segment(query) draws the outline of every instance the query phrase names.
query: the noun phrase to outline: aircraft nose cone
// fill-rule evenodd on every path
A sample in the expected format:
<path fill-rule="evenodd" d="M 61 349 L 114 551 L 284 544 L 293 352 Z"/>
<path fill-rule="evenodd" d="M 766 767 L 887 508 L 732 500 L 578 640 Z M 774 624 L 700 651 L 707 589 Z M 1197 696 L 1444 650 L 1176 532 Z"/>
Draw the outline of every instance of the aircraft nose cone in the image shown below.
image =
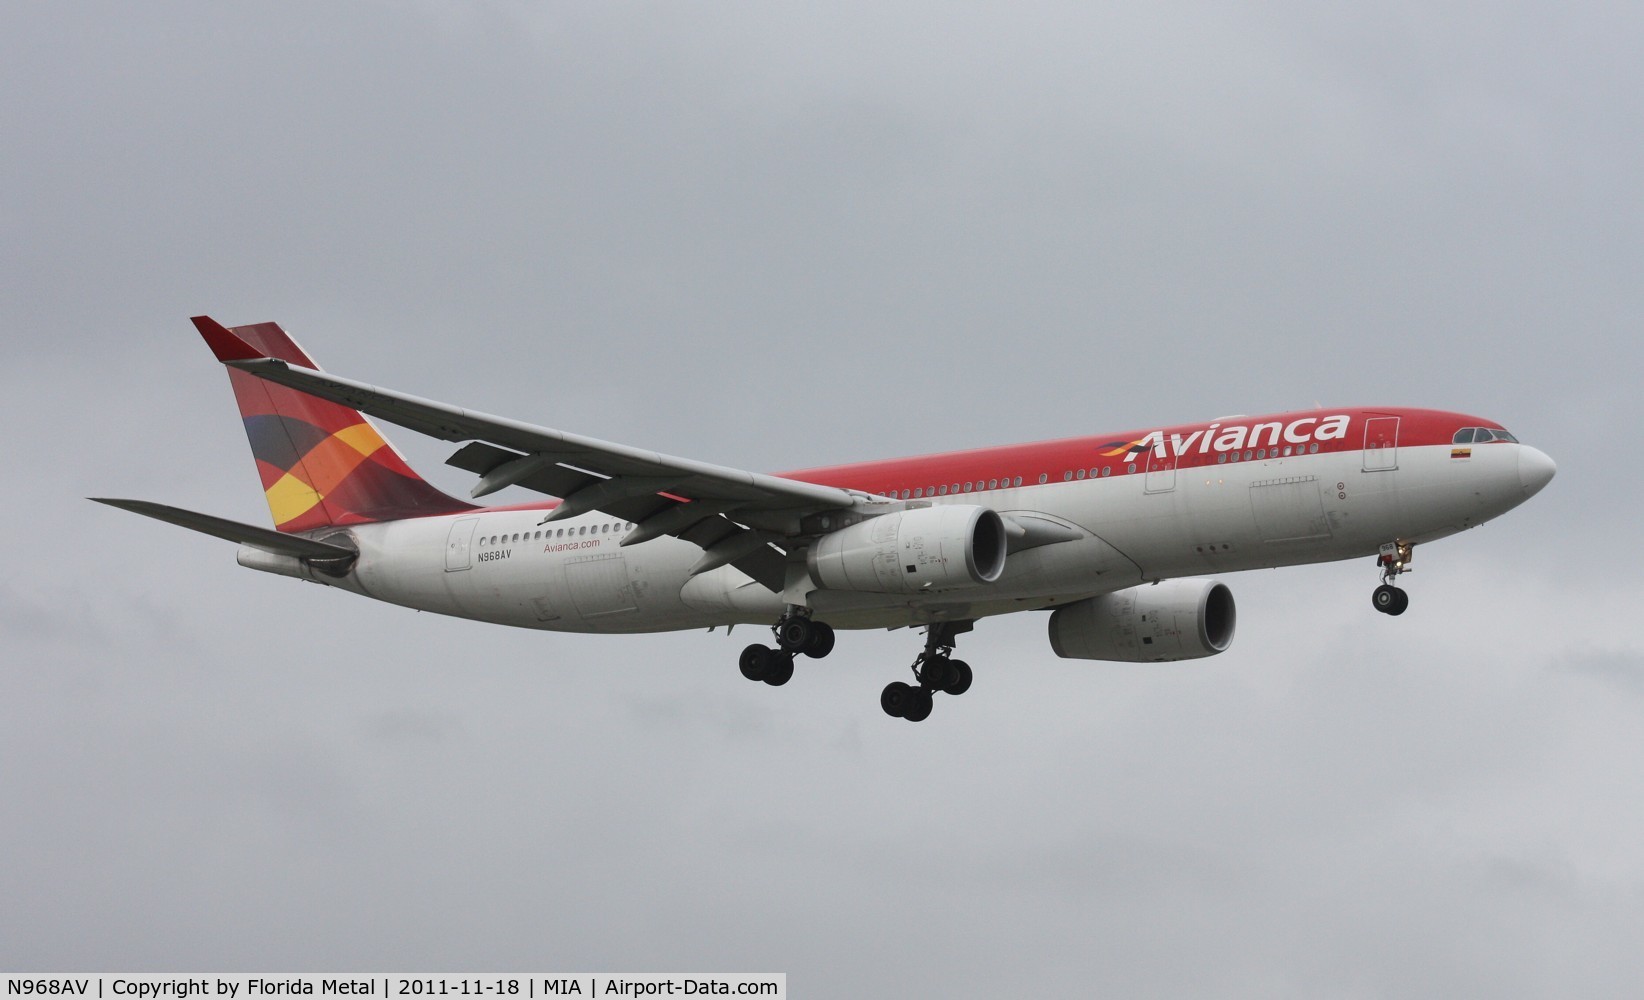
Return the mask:
<path fill-rule="evenodd" d="M 1538 492 L 1550 482 L 1556 473 L 1556 464 L 1549 456 L 1535 448 L 1521 445 L 1518 460 L 1519 476 L 1527 497 Z"/>

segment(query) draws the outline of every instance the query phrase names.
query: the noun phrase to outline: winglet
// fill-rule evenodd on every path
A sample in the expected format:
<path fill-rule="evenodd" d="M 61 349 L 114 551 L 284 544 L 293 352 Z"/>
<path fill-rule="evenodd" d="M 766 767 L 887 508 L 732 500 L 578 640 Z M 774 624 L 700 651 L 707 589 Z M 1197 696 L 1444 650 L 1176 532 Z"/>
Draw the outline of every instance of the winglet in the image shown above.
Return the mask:
<path fill-rule="evenodd" d="M 266 357 L 265 353 L 254 348 L 233 332 L 208 316 L 191 317 L 191 320 L 219 361 L 225 363 Z"/>

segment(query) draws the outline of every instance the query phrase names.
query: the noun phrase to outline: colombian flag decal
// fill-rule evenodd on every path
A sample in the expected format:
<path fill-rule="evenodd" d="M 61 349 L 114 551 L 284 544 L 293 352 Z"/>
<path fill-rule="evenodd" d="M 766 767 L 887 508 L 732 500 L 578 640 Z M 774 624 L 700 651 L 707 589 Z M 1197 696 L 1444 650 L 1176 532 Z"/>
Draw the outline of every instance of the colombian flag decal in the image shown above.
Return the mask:
<path fill-rule="evenodd" d="M 1470 458 L 1472 452 L 1472 448 L 1462 447 L 1452 448 L 1451 455 L 1451 459 L 1465 459 Z"/>

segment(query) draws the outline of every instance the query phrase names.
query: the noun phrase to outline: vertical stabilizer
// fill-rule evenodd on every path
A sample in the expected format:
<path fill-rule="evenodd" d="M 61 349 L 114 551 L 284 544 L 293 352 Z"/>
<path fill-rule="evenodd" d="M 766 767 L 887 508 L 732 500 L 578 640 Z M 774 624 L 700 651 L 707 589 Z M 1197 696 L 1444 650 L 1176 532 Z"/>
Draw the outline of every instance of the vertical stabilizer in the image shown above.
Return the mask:
<path fill-rule="evenodd" d="M 361 412 L 266 381 L 231 367 L 228 373 L 275 525 L 282 532 L 300 532 L 324 527 L 458 512 L 474 508 L 438 490 L 417 475 Z M 318 371 L 317 366 L 275 322 L 227 328 L 204 316 L 192 320 L 220 360 L 264 356 Z"/>

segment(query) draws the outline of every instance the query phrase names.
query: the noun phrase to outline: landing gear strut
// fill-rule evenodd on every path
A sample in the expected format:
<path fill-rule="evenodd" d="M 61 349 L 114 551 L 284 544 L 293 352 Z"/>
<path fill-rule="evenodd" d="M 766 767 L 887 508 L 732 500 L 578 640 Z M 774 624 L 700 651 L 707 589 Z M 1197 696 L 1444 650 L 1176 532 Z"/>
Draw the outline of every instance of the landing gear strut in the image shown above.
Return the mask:
<path fill-rule="evenodd" d="M 1383 545 L 1377 559 L 1381 572 L 1382 584 L 1373 591 L 1373 606 L 1382 613 L 1394 616 L 1402 614 L 1409 606 L 1409 596 L 1405 591 L 1395 586 L 1394 582 L 1399 575 L 1410 570 L 1409 564 L 1413 556 L 1413 544 L 1401 542 L 1391 542 Z"/>
<path fill-rule="evenodd" d="M 911 668 L 918 685 L 897 681 L 885 686 L 881 696 L 881 707 L 888 715 L 914 722 L 924 721 L 932 712 L 934 694 L 940 692 L 955 696 L 965 693 L 971 686 L 973 674 L 968 664 L 952 657 L 957 636 L 974 628 L 973 621 L 934 623 L 927 628 L 925 649 L 916 658 Z"/>
<path fill-rule="evenodd" d="M 825 623 L 811 618 L 807 609 L 794 607 L 771 628 L 778 647 L 774 649 L 758 643 L 746 647 L 740 656 L 739 667 L 745 678 L 775 686 L 784 685 L 793 676 L 795 655 L 801 654 L 814 658 L 826 657 L 832 650 L 835 642 L 834 630 Z"/>

